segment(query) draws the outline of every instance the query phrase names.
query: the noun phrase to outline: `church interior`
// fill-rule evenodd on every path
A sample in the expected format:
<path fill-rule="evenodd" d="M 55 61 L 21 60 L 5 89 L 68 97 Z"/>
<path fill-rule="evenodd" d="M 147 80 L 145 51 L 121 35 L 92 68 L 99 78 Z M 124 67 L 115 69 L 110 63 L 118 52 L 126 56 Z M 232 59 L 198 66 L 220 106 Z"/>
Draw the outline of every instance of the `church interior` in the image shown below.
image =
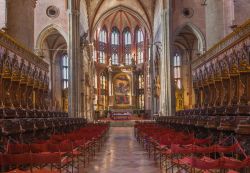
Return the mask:
<path fill-rule="evenodd" d="M 0 0 L 0 172 L 15 173 L 171 173 L 250 173 L 250 0 Z"/>

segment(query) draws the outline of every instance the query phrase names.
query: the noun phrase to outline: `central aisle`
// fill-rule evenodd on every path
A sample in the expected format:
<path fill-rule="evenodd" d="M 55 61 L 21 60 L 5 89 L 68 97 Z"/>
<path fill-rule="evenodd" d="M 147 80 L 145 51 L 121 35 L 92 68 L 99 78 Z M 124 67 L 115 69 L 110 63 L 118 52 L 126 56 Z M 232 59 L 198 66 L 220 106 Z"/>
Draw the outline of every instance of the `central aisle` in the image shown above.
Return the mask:
<path fill-rule="evenodd" d="M 106 142 L 105 145 L 102 149 L 102 151 L 97 154 L 95 160 L 91 161 L 90 164 L 80 173 L 161 173 L 160 167 L 156 165 L 153 159 L 149 159 L 147 153 L 143 149 L 137 142 L 134 136 L 134 132 L 132 127 L 111 127 L 110 132 L 109 138 Z"/>

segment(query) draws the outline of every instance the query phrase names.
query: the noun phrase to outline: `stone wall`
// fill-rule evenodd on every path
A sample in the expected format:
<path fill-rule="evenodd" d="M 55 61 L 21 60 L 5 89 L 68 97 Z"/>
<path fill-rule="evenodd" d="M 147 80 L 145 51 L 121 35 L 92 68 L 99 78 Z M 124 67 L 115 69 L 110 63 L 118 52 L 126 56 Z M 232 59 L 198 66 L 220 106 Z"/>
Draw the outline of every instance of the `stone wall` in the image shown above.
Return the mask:
<path fill-rule="evenodd" d="M 205 3 L 207 3 L 205 7 L 206 9 L 206 34 L 207 46 L 207 50 L 210 48 L 220 40 L 233 31 L 233 30 L 236 25 L 240 25 L 245 22 L 249 18 L 250 14 L 250 1 L 242 0 L 236 0 L 238 1 L 230 0 L 210 0 Z"/>
<path fill-rule="evenodd" d="M 5 28 L 7 23 L 6 24 L 7 20 L 6 19 L 7 16 L 6 12 L 7 14 L 6 4 L 6 0 L 0 0 L 0 29 Z"/>
<path fill-rule="evenodd" d="M 35 1 L 33 0 L 8 0 L 7 3 L 7 9 L 8 7 L 7 14 L 7 33 L 19 42 L 24 46 L 33 51 L 34 47 L 34 13 Z"/>
<path fill-rule="evenodd" d="M 80 33 L 81 37 L 84 33 L 88 32 L 89 28 L 88 23 L 89 22 L 88 17 L 87 11 L 86 8 L 87 10 L 87 5 L 85 0 L 81 0 L 80 3 Z"/>
<path fill-rule="evenodd" d="M 37 41 L 40 36 L 40 34 L 50 27 L 48 26 L 50 26 L 57 29 L 62 36 L 63 36 L 66 41 L 68 40 L 67 36 L 68 32 L 68 22 L 69 20 L 67 10 L 67 5 L 65 1 L 62 4 L 62 0 L 52 0 L 54 1 L 48 0 L 38 0 L 37 3 L 35 10 L 35 15 L 34 22 L 35 20 L 34 27 L 34 38 L 35 46 L 38 47 L 37 42 Z M 49 17 L 47 14 L 48 7 L 50 7 L 53 6 L 58 10 L 58 15 L 56 15 L 53 17 Z"/>
<path fill-rule="evenodd" d="M 240 25 L 244 23 L 244 22 L 250 18 L 250 1 L 248 0 L 236 0 L 238 1 L 234 1 L 234 19 L 233 24 Z"/>
<path fill-rule="evenodd" d="M 205 35 L 206 31 L 205 22 L 205 10 L 204 6 L 201 5 L 201 1 L 199 0 L 174 0 L 173 3 L 173 31 L 175 35 L 179 30 L 181 30 L 186 24 L 190 23 L 197 27 L 202 33 L 203 34 Z M 189 15 L 185 16 L 183 11 L 186 9 L 190 9 L 190 13 L 194 13 L 191 15 Z"/>

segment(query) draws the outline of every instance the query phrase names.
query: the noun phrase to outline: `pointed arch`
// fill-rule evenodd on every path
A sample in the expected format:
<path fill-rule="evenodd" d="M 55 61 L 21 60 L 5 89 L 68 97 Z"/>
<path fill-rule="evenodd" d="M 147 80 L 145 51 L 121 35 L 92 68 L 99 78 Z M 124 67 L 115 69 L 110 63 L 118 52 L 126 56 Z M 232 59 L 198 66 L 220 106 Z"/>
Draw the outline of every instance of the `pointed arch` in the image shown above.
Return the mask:
<path fill-rule="evenodd" d="M 99 39 L 98 37 L 99 42 L 102 42 L 106 44 L 108 41 L 108 32 L 106 26 L 104 25 L 99 32 L 99 36 L 98 34 Z"/>
<path fill-rule="evenodd" d="M 51 33 L 56 32 L 57 32 L 62 35 L 62 36 L 66 42 L 68 46 L 68 35 L 64 32 L 62 28 L 57 25 L 53 24 L 46 26 L 40 33 L 37 38 L 36 41 L 35 48 L 36 50 L 40 50 L 42 49 L 42 45 L 44 41 Z"/>
<path fill-rule="evenodd" d="M 204 35 L 201 31 L 197 26 L 190 22 L 188 22 L 184 24 L 177 28 L 177 30 L 176 30 L 174 35 L 175 37 L 181 32 L 183 28 L 187 26 L 188 27 L 190 28 L 193 33 L 196 37 L 198 41 L 198 50 L 200 53 L 204 53 L 202 52 L 206 51 L 206 41 Z"/>
<path fill-rule="evenodd" d="M 120 43 L 120 32 L 118 28 L 119 27 L 114 26 L 111 31 L 111 44 L 115 45 L 119 45 Z"/>
<path fill-rule="evenodd" d="M 124 28 L 123 33 L 123 41 L 124 45 L 127 45 L 132 44 L 132 36 L 131 29 L 129 27 L 125 27 L 127 28 Z"/>
<path fill-rule="evenodd" d="M 140 64 L 144 62 L 144 47 L 145 35 L 142 28 L 138 26 L 135 29 L 135 36 L 134 34 L 135 39 L 136 49 L 137 63 Z"/>
<path fill-rule="evenodd" d="M 132 61 L 132 36 L 131 31 L 129 27 L 125 27 L 127 28 L 124 28 L 123 32 L 122 36 L 123 34 L 123 52 L 125 65 L 131 65 Z"/>

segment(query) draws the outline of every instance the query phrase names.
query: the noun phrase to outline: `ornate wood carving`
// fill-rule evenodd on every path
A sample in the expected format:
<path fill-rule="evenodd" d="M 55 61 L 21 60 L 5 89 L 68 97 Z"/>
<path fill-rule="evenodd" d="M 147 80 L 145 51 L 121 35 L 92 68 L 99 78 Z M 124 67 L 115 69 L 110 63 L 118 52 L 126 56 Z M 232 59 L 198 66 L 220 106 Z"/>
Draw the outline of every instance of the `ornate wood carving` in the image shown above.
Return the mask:
<path fill-rule="evenodd" d="M 21 117 L 27 117 L 31 111 L 35 111 L 30 115 L 34 116 L 37 111 L 46 109 L 48 111 L 49 104 L 48 97 L 49 87 L 49 82 L 47 76 L 48 68 L 48 64 L 34 54 L 23 47 L 10 37 L 0 31 L 0 117 L 12 118 Z"/>
<path fill-rule="evenodd" d="M 250 38 L 248 34 L 248 37 L 244 37 L 244 39 L 237 43 L 233 46 L 225 49 L 217 56 L 210 59 L 210 61 L 203 64 L 193 71 L 194 88 L 196 95 L 196 102 L 195 106 L 201 109 L 207 108 L 207 114 L 216 114 L 220 115 L 224 114 L 233 115 L 239 114 L 243 115 L 250 114 L 250 47 Z M 201 104 L 199 104 L 199 94 L 201 97 Z M 212 110 L 216 110 L 215 112 Z"/>

